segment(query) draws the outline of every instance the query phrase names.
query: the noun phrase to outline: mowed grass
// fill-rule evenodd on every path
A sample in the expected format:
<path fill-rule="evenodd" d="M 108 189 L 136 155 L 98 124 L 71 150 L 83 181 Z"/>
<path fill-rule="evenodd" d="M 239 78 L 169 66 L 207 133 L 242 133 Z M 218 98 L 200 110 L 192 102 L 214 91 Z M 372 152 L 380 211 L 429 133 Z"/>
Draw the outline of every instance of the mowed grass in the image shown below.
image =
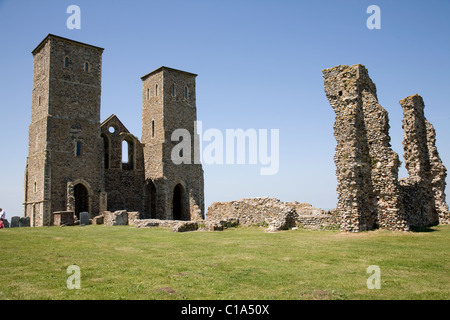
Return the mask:
<path fill-rule="evenodd" d="M 450 225 L 433 227 L 426 232 L 403 233 L 399 232 L 377 231 L 349 234 L 332 231 L 293 230 L 267 234 L 263 228 L 241 228 L 229 229 L 222 232 L 200 232 L 172 233 L 169 229 L 150 228 L 142 229 L 126 226 L 91 226 L 24 228 L 0 229 L 1 254 L 0 261 L 0 299 L 214 299 L 249 299 L 253 300 L 282 299 L 450 299 Z M 381 273 L 381 289 L 368 289 L 366 268 L 371 265 L 379 266 Z M 69 276 L 66 269 L 71 265 L 79 266 L 81 273 L 81 289 L 68 289 L 66 283 Z"/>

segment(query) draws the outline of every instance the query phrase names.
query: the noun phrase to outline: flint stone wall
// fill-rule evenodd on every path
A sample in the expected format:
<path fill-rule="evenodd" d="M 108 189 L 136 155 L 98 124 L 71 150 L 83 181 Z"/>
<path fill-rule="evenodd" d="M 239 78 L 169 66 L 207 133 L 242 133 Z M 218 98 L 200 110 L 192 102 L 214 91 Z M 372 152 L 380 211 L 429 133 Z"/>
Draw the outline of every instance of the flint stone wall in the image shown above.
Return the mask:
<path fill-rule="evenodd" d="M 135 219 L 134 222 L 134 226 L 138 228 L 146 228 L 153 227 L 170 228 L 172 232 L 177 232 L 198 231 L 221 231 L 227 228 L 236 227 L 239 223 L 237 219 L 229 219 L 217 221 L 207 221 L 203 220 L 191 221 L 171 220 L 149 219 Z"/>
<path fill-rule="evenodd" d="M 239 224 L 243 226 L 268 225 L 274 222 L 284 214 L 286 214 L 292 210 L 292 208 L 287 206 L 278 199 L 266 197 L 262 197 L 258 198 L 252 198 L 244 199 L 228 202 L 214 202 L 208 209 L 207 220 L 222 220 L 230 218 L 235 218 L 239 220 Z"/>
<path fill-rule="evenodd" d="M 401 100 L 400 103 L 403 109 L 403 121 L 402 126 L 404 133 L 404 138 L 403 142 L 405 165 L 408 172 L 409 176 L 400 180 L 403 193 L 403 199 L 406 210 L 408 222 L 410 226 L 417 227 L 424 225 L 433 225 L 438 224 L 439 217 L 437 213 L 432 185 L 433 177 L 431 171 L 431 166 L 429 150 L 427 141 L 428 139 L 426 121 L 424 114 L 424 103 L 422 98 L 418 95 L 414 95 Z"/>
<path fill-rule="evenodd" d="M 331 214 L 321 214 L 317 215 L 298 215 L 298 225 L 306 229 L 323 230 L 339 230 L 340 226 L 338 217 Z"/>
<path fill-rule="evenodd" d="M 375 85 L 371 80 L 365 67 L 359 64 L 352 66 L 337 66 L 323 71 L 325 90 L 326 95 L 336 115 L 334 133 L 337 143 L 334 159 L 336 166 L 338 201 L 336 210 L 342 231 L 362 231 L 377 228 L 406 231 L 413 227 L 423 227 L 435 225 L 439 222 L 448 223 L 448 209 L 444 194 L 446 170 L 440 159 L 435 146 L 435 133 L 433 127 L 426 120 L 423 113 L 423 99 L 417 95 L 400 100 L 405 115 L 403 120 L 405 161 L 410 177 L 398 180 L 398 170 L 400 163 L 397 155 L 390 147 L 389 127 L 387 111 L 378 104 Z"/>
<path fill-rule="evenodd" d="M 103 215 L 104 217 L 104 224 L 107 226 L 128 225 L 128 214 L 126 210 L 117 210 L 119 211 L 112 212 L 108 211 L 104 211 Z"/>
<path fill-rule="evenodd" d="M 391 148 L 390 143 L 388 117 L 387 111 L 378 104 L 375 84 L 371 80 L 365 67 L 359 64 L 352 66 L 339 66 L 323 70 L 325 93 L 336 115 L 334 127 L 334 133 L 337 143 L 334 159 L 336 166 L 338 200 L 337 211 L 341 219 L 341 229 L 345 231 L 361 231 L 373 229 L 377 226 L 393 230 L 404 230 L 408 228 L 404 215 L 403 203 L 401 199 L 398 177 L 398 170 L 400 163 L 397 155 Z"/>
<path fill-rule="evenodd" d="M 208 209 L 207 220 L 219 220 L 231 218 L 235 218 L 239 220 L 240 225 L 244 226 L 263 225 L 270 223 L 284 211 L 289 210 L 284 204 L 284 203 L 276 199 L 265 197 L 264 198 L 242 199 L 236 201 L 226 202 L 214 202 Z"/>
<path fill-rule="evenodd" d="M 227 202 L 215 202 L 208 208 L 207 221 L 234 219 L 238 220 L 240 225 L 244 226 L 263 225 L 269 225 L 268 232 L 275 231 L 284 230 L 299 226 L 306 228 L 317 229 L 335 229 L 337 224 L 336 217 L 329 212 L 316 208 L 311 205 L 306 203 L 290 202 L 284 203 L 278 199 L 266 197 L 261 198 L 250 198 Z M 301 215 L 297 214 L 301 211 Z"/>

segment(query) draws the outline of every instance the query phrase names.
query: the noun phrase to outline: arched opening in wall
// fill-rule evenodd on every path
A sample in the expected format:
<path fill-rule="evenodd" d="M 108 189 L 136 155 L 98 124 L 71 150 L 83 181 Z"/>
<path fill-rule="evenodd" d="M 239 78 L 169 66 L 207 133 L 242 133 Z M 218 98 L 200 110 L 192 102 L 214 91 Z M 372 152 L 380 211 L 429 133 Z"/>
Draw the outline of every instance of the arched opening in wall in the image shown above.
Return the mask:
<path fill-rule="evenodd" d="M 187 213 L 186 194 L 184 187 L 180 184 L 177 184 L 174 189 L 172 202 L 173 218 L 175 220 L 189 220 L 189 214 Z"/>
<path fill-rule="evenodd" d="M 132 141 L 128 139 L 124 139 L 122 142 L 122 169 L 127 170 L 133 170 L 134 168 L 134 157 L 133 159 L 134 151 L 134 146 L 133 141 Z"/>
<path fill-rule="evenodd" d="M 148 180 L 147 185 L 147 195 L 148 199 L 147 208 L 147 214 L 149 218 L 153 219 L 157 218 L 156 213 L 156 188 L 154 184 L 151 180 Z"/>
<path fill-rule="evenodd" d="M 87 188 L 82 184 L 80 183 L 74 186 L 75 210 L 75 215 L 78 220 L 80 217 L 80 212 L 89 212 L 89 196 Z"/>
<path fill-rule="evenodd" d="M 110 151 L 110 144 L 108 138 L 104 135 L 102 135 L 103 141 L 103 145 L 104 163 L 104 169 L 109 169 L 109 161 L 110 155 L 109 157 Z"/>

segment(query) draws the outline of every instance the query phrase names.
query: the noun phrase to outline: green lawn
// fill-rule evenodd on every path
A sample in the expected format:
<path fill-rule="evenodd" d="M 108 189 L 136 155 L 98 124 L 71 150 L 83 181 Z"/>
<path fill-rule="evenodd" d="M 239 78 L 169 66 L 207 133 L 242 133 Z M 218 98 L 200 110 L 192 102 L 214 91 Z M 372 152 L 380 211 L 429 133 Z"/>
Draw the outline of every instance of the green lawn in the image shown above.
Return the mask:
<path fill-rule="evenodd" d="M 349 234 L 332 231 L 293 230 L 276 233 L 266 233 L 263 228 L 236 228 L 218 232 L 200 232 L 172 233 L 169 229 L 150 228 L 142 229 L 126 226 L 91 226 L 24 228 L 0 229 L 0 240 L 2 245 L 0 261 L 0 299 L 253 299 L 450 299 L 450 225 L 433 227 L 426 232 L 405 233 L 385 231 L 377 231 Z M 368 290 L 366 281 L 370 274 L 365 272 L 369 265 L 379 265 L 381 273 L 381 289 Z M 81 289 L 68 290 L 66 283 L 69 276 L 66 272 L 69 265 L 78 265 L 81 272 Z"/>

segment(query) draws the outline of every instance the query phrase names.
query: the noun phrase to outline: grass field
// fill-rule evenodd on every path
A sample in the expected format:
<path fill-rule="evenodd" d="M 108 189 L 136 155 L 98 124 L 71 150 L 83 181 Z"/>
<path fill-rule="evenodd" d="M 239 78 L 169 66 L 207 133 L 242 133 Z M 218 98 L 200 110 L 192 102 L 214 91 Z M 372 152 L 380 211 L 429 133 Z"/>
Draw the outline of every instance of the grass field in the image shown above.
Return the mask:
<path fill-rule="evenodd" d="M 1 252 L 0 263 L 0 299 L 205 299 L 209 300 L 226 299 L 276 300 L 281 299 L 450 299 L 450 225 L 434 227 L 426 231 L 406 233 L 383 231 L 377 231 L 349 234 L 332 231 L 291 230 L 277 233 L 266 233 L 263 228 L 241 228 L 229 229 L 222 232 L 201 232 L 173 233 L 166 229 L 150 228 L 142 229 L 126 226 L 111 227 L 91 225 L 89 226 L 0 229 Z M 66 282 L 71 275 L 66 273 L 69 265 L 77 265 L 80 269 L 81 289 L 68 290 Z M 368 289 L 366 282 L 370 274 L 365 271 L 372 264 L 380 267 L 381 289 Z"/>

